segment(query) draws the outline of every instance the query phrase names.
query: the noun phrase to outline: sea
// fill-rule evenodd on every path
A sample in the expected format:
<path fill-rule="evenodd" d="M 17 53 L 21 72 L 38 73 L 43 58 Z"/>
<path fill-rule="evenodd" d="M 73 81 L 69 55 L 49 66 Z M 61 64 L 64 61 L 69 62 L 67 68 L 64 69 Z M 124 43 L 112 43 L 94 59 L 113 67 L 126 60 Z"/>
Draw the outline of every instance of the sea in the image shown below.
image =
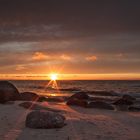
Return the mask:
<path fill-rule="evenodd" d="M 60 80 L 56 81 L 40 80 L 13 80 L 9 82 L 13 83 L 16 86 L 20 92 L 34 92 L 40 95 L 47 96 L 70 96 L 75 93 L 78 92 L 88 92 L 92 94 L 93 93 L 98 92 L 101 94 L 99 95 L 106 93 L 110 93 L 111 96 L 113 92 L 114 93 L 118 95 L 128 94 L 136 96 L 140 98 L 140 80 L 129 80 L 131 81 L 123 80 L 66 80 L 62 81 Z"/>

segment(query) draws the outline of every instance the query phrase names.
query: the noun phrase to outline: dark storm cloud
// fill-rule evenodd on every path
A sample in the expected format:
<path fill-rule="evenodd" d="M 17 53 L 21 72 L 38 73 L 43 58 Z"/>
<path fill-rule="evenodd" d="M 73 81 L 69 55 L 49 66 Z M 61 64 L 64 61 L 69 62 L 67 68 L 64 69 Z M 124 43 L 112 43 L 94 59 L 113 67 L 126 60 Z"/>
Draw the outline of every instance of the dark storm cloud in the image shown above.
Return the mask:
<path fill-rule="evenodd" d="M 83 36 L 91 36 L 99 34 L 119 32 L 119 33 L 126 32 L 140 32 L 140 7 L 139 9 L 140 4 L 139 0 L 108 0 L 105 1 L 101 0 L 68 0 L 70 1 L 62 0 L 20 0 L 0 0 L 0 40 L 23 40 L 45 39 L 52 38 L 67 38 Z M 59 25 L 60 27 L 55 28 Z"/>

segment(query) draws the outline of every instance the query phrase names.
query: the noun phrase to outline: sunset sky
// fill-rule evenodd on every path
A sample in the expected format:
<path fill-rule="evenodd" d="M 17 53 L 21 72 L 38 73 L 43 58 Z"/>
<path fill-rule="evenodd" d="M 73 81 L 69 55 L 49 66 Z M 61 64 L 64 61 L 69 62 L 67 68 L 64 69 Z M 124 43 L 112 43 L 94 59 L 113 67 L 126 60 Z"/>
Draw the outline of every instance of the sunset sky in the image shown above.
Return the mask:
<path fill-rule="evenodd" d="M 26 75 L 39 77 L 44 77 L 53 72 L 61 74 L 60 79 L 140 79 L 140 0 L 0 0 L 0 79 L 10 78 L 15 77 L 21 79 Z"/>

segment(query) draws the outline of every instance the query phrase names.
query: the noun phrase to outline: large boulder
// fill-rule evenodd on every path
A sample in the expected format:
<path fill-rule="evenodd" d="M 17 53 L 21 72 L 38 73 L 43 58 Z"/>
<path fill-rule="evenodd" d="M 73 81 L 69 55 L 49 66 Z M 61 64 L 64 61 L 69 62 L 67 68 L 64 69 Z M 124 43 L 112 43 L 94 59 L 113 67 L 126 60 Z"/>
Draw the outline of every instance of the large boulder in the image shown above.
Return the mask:
<path fill-rule="evenodd" d="M 105 96 L 120 96 L 120 94 L 113 91 L 91 91 L 90 94 L 92 95 Z"/>
<path fill-rule="evenodd" d="M 121 106 L 122 105 L 128 106 L 134 104 L 134 101 L 137 99 L 131 96 L 126 94 L 127 95 L 124 95 L 119 99 L 112 103 L 115 105 Z"/>
<path fill-rule="evenodd" d="M 119 99 L 114 102 L 113 101 L 113 105 L 116 105 L 116 109 L 122 111 L 128 111 L 128 108 L 129 106 L 134 104 L 135 99 L 132 97 L 128 95 L 123 95 L 122 98 Z"/>
<path fill-rule="evenodd" d="M 119 99 L 112 104 L 116 105 L 120 105 L 118 106 L 123 105 L 132 105 L 133 103 L 133 101 L 131 100 L 126 99 L 122 98 L 120 99 Z"/>
<path fill-rule="evenodd" d="M 131 106 L 127 109 L 130 111 L 135 112 L 139 112 L 140 110 L 140 106 Z"/>
<path fill-rule="evenodd" d="M 35 94 L 37 93 L 29 92 L 22 92 L 24 93 L 20 93 L 20 100 L 25 101 L 38 101 L 39 99 L 39 95 Z"/>
<path fill-rule="evenodd" d="M 4 103 L 8 101 L 14 101 L 19 99 L 20 97 L 20 95 L 16 87 L 11 83 L 7 81 L 0 81 L 0 103 Z"/>
<path fill-rule="evenodd" d="M 41 102 L 47 101 L 48 98 L 44 96 L 39 96 L 38 100 L 36 101 Z"/>
<path fill-rule="evenodd" d="M 133 97 L 130 95 L 124 94 L 126 95 L 123 95 L 122 99 L 131 101 L 135 101 L 136 99 L 137 98 Z"/>
<path fill-rule="evenodd" d="M 85 100 L 81 100 L 74 98 L 70 99 L 69 99 L 66 104 L 69 105 L 76 106 L 87 107 L 88 102 Z"/>
<path fill-rule="evenodd" d="M 72 95 L 72 96 L 67 99 L 67 103 L 65 104 L 69 105 L 73 105 L 77 106 L 86 107 L 88 103 L 87 101 L 89 98 L 88 94 L 87 94 L 83 92 L 79 92 Z"/>
<path fill-rule="evenodd" d="M 87 107 L 90 108 L 96 108 L 101 109 L 114 110 L 114 107 L 108 103 L 101 101 L 93 101 L 95 102 L 90 102 Z"/>
<path fill-rule="evenodd" d="M 89 98 L 88 94 L 87 94 L 83 92 L 79 92 L 74 94 L 70 97 L 68 98 L 71 99 L 75 98 L 81 100 L 88 100 Z"/>
<path fill-rule="evenodd" d="M 26 124 L 25 122 L 26 127 L 38 129 L 40 128 L 44 129 L 55 128 L 61 128 L 65 125 L 64 120 L 65 122 L 65 118 L 64 116 L 57 113 L 44 111 L 34 111 L 32 112 L 31 112 L 27 115 L 26 120 Z"/>

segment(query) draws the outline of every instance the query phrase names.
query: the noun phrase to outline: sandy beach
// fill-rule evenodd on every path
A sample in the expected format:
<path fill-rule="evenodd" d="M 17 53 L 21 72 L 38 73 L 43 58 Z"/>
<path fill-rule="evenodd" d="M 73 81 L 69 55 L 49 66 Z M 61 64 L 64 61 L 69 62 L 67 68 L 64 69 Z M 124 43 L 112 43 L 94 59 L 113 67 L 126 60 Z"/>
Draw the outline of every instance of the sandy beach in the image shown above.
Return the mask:
<path fill-rule="evenodd" d="M 23 108 L 17 105 L 22 102 L 21 101 L 17 101 L 13 104 L 6 104 L 4 105 L 0 104 L 0 140 L 41 140 L 45 139 L 50 140 L 101 140 L 139 140 L 140 138 L 140 132 L 139 134 L 140 126 L 140 112 L 131 112 L 113 111 L 107 110 L 93 109 L 78 107 L 72 107 L 68 106 L 64 103 L 50 103 L 46 102 L 40 103 L 44 106 L 50 107 L 52 108 L 61 110 L 60 114 L 63 114 L 66 118 L 66 124 L 63 128 L 57 129 L 33 129 L 27 128 L 25 127 L 25 123 L 26 115 L 32 110 L 28 110 Z"/>
<path fill-rule="evenodd" d="M 140 140 L 140 0 L 0 0 L 0 140 Z"/>

